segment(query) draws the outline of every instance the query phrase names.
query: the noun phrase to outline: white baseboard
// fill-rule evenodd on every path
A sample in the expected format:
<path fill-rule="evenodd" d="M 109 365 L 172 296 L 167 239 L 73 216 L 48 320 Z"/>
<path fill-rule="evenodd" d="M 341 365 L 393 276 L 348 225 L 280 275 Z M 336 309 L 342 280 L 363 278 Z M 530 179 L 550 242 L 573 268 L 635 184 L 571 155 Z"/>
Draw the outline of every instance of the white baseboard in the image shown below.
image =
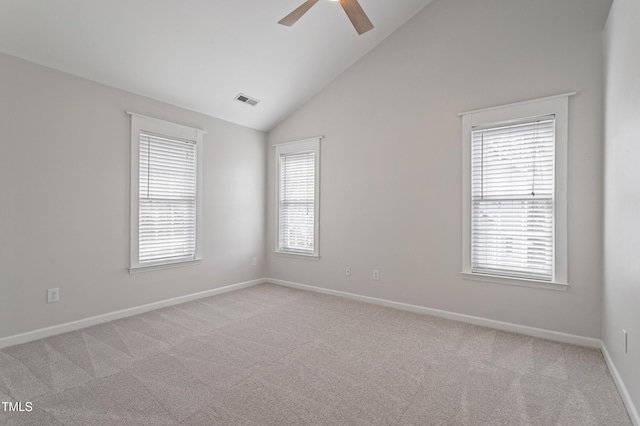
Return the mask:
<path fill-rule="evenodd" d="M 104 314 L 40 329 L 7 337 L 0 338 L 0 349 L 6 347 L 29 342 L 43 338 L 68 332 L 95 325 L 143 313 L 153 310 L 215 295 L 245 288 L 264 283 L 266 280 L 263 278 L 230 285 L 174 298 L 151 303 Z"/>
<path fill-rule="evenodd" d="M 630 417 L 634 425 L 635 426 L 640 426 L 640 416 L 617 369 L 605 345 L 606 344 L 602 340 L 601 349 L 607 365 L 616 385 Z"/>
<path fill-rule="evenodd" d="M 600 349 L 602 343 L 600 339 L 586 337 L 549 330 L 526 326 L 457 313 L 398 302 L 318 287 L 292 282 L 269 278 L 267 277 L 266 282 L 294 288 L 343 297 L 351 299 L 407 311 L 425 314 L 468 323 L 509 332 L 517 333 L 559 342 L 573 344 Z"/>

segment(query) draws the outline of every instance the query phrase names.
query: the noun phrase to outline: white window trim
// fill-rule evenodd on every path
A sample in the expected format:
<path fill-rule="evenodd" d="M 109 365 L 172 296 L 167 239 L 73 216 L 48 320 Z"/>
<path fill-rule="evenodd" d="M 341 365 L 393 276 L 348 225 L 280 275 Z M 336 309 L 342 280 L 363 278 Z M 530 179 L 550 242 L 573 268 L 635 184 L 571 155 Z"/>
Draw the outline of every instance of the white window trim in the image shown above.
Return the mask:
<path fill-rule="evenodd" d="M 463 160 L 462 165 L 463 194 L 462 241 L 462 278 L 468 280 L 565 291 L 568 287 L 567 197 L 568 139 L 568 97 L 576 94 L 573 92 L 539 99 L 461 113 L 462 121 Z M 506 277 L 476 273 L 471 271 L 471 135 L 473 126 L 501 124 L 532 117 L 554 114 L 556 121 L 555 138 L 554 224 L 554 237 L 555 255 L 554 276 L 551 281 Z"/>
<path fill-rule="evenodd" d="M 150 117 L 130 112 L 126 112 L 131 116 L 131 185 L 130 248 L 130 262 L 129 273 L 134 273 L 199 264 L 201 260 L 202 236 L 202 185 L 203 137 L 206 132 L 202 130 Z M 143 130 L 165 136 L 195 141 L 197 150 L 196 189 L 196 247 L 194 259 L 162 262 L 140 265 L 139 258 L 139 186 L 140 134 Z"/>
<path fill-rule="evenodd" d="M 275 149 L 275 232 L 275 246 L 274 253 L 279 256 L 311 260 L 318 260 L 320 256 L 319 254 L 320 236 L 320 142 L 323 136 L 319 136 L 306 139 L 273 145 Z M 315 151 L 315 165 L 314 188 L 315 195 L 314 210 L 315 223 L 314 226 L 314 250 L 313 254 L 282 250 L 279 247 L 280 231 L 279 227 L 280 221 L 279 194 L 280 182 L 280 165 L 279 158 L 281 154 L 300 152 Z"/>

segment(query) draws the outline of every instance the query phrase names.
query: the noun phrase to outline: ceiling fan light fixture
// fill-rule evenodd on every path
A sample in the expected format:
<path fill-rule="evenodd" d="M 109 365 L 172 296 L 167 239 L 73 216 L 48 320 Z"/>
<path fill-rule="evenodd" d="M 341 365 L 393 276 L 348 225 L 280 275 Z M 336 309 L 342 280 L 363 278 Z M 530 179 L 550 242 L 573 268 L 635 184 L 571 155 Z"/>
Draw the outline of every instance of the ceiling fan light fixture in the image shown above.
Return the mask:
<path fill-rule="evenodd" d="M 373 25 L 360 5 L 357 0 L 330 0 L 339 2 L 344 10 L 355 29 L 358 34 L 361 35 L 375 27 Z M 306 0 L 305 2 L 278 22 L 280 25 L 291 26 L 297 22 L 312 6 L 316 4 L 319 0 Z"/>

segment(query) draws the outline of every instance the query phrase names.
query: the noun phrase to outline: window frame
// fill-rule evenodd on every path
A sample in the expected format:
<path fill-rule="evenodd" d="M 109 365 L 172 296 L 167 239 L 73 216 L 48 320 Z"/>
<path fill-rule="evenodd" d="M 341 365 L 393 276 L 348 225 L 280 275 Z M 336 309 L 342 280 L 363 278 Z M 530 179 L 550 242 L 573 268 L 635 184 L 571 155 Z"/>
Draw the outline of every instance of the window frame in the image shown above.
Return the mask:
<path fill-rule="evenodd" d="M 274 253 L 284 256 L 288 256 L 302 259 L 319 260 L 320 210 L 320 143 L 322 136 L 289 142 L 273 145 L 275 149 L 275 244 Z M 290 154 L 303 153 L 306 152 L 315 152 L 314 179 L 314 248 L 313 253 L 308 253 L 292 250 L 284 250 L 280 248 L 280 184 L 280 156 L 283 154 Z"/>
<path fill-rule="evenodd" d="M 565 291 L 569 287 L 568 274 L 567 206 L 568 131 L 568 98 L 576 93 L 569 93 L 544 98 L 472 111 L 458 114 L 462 117 L 462 146 L 463 150 L 462 161 L 462 205 L 463 209 L 462 222 L 462 278 L 468 280 Z M 550 281 L 527 278 L 488 274 L 472 272 L 471 257 L 471 229 L 472 211 L 471 188 L 472 183 L 471 168 L 472 144 L 472 131 L 474 127 L 481 127 L 502 125 L 548 115 L 555 115 L 555 139 L 554 156 L 555 160 L 553 205 L 554 251 L 554 275 Z"/>
<path fill-rule="evenodd" d="M 202 259 L 202 204 L 203 140 L 206 131 L 130 112 L 126 112 L 131 116 L 131 190 L 130 197 L 131 201 L 130 210 L 130 260 L 129 273 L 135 273 L 175 267 L 199 264 Z M 196 146 L 196 192 L 195 251 L 193 259 L 168 260 L 144 264 L 140 264 L 139 253 L 139 189 L 140 155 L 140 135 L 145 132 L 176 139 L 193 141 Z"/>

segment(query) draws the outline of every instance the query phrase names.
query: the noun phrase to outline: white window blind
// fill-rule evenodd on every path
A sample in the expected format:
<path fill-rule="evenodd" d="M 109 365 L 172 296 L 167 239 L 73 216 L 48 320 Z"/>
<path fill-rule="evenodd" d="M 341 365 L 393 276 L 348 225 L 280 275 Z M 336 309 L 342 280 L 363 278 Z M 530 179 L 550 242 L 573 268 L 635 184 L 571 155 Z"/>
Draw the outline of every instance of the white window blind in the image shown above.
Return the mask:
<path fill-rule="evenodd" d="M 196 252 L 196 226 L 197 150 L 195 141 L 182 140 L 141 132 L 139 154 L 139 224 L 139 265 L 171 262 L 194 259 Z"/>
<path fill-rule="evenodd" d="M 518 123 L 486 128 L 477 127 L 472 130 L 471 143 L 471 271 L 479 273 L 540 280 L 552 280 L 554 275 L 554 178 L 555 116 L 545 116 Z"/>
<path fill-rule="evenodd" d="M 297 252 L 307 254 L 315 254 L 315 217 L 316 205 L 315 192 L 316 184 L 315 180 L 316 152 L 299 152 L 280 154 L 279 161 L 279 251 Z"/>

